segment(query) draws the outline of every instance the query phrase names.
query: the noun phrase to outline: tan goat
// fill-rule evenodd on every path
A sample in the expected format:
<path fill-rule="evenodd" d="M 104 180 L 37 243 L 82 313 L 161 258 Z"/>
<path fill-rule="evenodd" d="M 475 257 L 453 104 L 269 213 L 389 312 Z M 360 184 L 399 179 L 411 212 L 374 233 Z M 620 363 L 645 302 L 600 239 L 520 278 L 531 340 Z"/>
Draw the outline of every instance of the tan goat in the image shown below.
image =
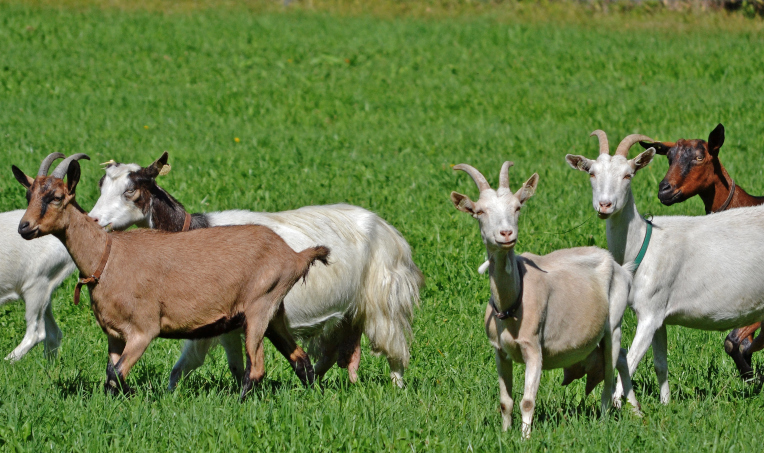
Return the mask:
<path fill-rule="evenodd" d="M 616 263 L 608 251 L 595 247 L 583 247 L 559 250 L 543 256 L 526 253 L 516 257 L 514 249 L 518 236 L 518 220 L 521 207 L 534 194 L 539 177 L 535 173 L 514 195 L 508 187 L 508 170 L 512 163 L 506 161 L 501 168 L 499 190 L 491 189 L 485 177 L 473 167 L 463 164 L 455 166 L 454 170 L 463 170 L 471 176 L 480 190 L 479 200 L 474 202 L 465 195 L 452 191 L 451 199 L 457 209 L 477 218 L 488 256 L 491 295 L 484 317 L 486 333 L 494 349 L 499 379 L 501 409 L 504 431 L 510 426 L 514 401 L 511 396 L 513 379 L 513 362 L 525 363 L 525 387 L 521 407 L 523 437 L 529 437 L 542 370 L 586 365 L 578 362 L 597 362 L 596 354 L 604 354 L 604 385 L 601 402 L 603 415 L 610 406 L 614 388 L 614 369 L 617 362 L 620 375 L 628 389 L 627 396 L 630 402 L 637 407 L 624 357 L 619 360 L 622 316 L 626 307 L 631 281 L 629 272 Z"/>
<path fill-rule="evenodd" d="M 50 162 L 44 161 L 36 178 L 29 177 L 14 166 L 13 171 L 17 180 L 28 189 L 28 207 L 19 224 L 19 235 L 28 240 L 49 234 L 56 236 L 66 247 L 82 275 L 96 277 L 85 279 L 91 295 L 91 306 L 99 324 L 108 337 L 109 357 L 105 389 L 110 392 L 131 391 L 124 379 L 154 338 L 199 338 L 217 335 L 242 327 L 245 333 L 247 364 L 242 386 L 241 399 L 265 374 L 262 366 L 252 366 L 267 329 L 270 340 L 288 360 L 303 383 L 313 383 L 313 368 L 307 355 L 296 343 L 287 329 L 283 306 L 284 297 L 296 282 L 305 276 L 315 259 L 327 263 L 329 249 L 321 246 L 295 252 L 273 231 L 263 226 L 247 225 L 194 230 L 183 234 L 174 234 L 152 230 L 108 233 L 89 217 L 75 201 L 75 190 L 80 174 L 78 159 L 89 159 L 85 154 L 76 154 L 65 159 L 50 176 L 46 176 Z"/>

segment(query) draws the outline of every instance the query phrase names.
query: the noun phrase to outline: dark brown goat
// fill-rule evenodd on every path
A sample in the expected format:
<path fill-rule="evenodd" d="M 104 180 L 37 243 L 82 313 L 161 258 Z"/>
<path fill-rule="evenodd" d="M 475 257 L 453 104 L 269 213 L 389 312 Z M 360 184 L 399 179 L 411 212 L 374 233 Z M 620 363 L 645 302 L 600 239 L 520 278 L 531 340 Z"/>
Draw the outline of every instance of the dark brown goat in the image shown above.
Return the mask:
<path fill-rule="evenodd" d="M 669 162 L 669 168 L 665 177 L 659 184 L 658 198 L 666 206 L 682 202 L 696 195 L 703 201 L 707 214 L 718 212 L 733 208 L 755 206 L 764 204 L 764 198 L 750 195 L 735 183 L 719 160 L 719 151 L 724 142 L 725 135 L 724 126 L 720 123 L 709 135 L 708 140 L 696 139 L 689 140 L 681 139 L 675 142 L 639 142 L 645 148 L 655 147 L 657 154 L 666 155 Z M 725 350 L 733 359 L 744 380 L 753 376 L 751 361 L 752 354 L 764 348 L 764 335 L 760 334 L 754 341 L 753 335 L 762 326 L 760 322 L 749 326 L 733 330 L 724 341 Z"/>
<path fill-rule="evenodd" d="M 88 283 L 93 311 L 99 324 L 108 337 L 109 358 L 105 388 L 109 392 L 130 391 L 124 379 L 154 338 L 198 338 L 217 335 L 238 328 L 244 329 L 247 364 L 242 386 L 242 400 L 265 371 L 253 365 L 267 328 L 275 346 L 288 360 L 303 383 L 308 384 L 314 381 L 313 368 L 307 355 L 296 343 L 287 329 L 283 306 L 283 298 L 298 280 L 305 277 L 313 262 L 318 259 L 326 264 L 329 250 L 321 246 L 295 253 L 274 231 L 262 226 L 248 225 L 195 230 L 182 234 L 172 234 L 154 230 L 108 233 L 88 217 L 75 201 L 75 190 L 80 174 L 78 159 L 89 159 L 84 153 L 68 157 L 47 177 L 47 172 L 51 162 L 62 155 L 55 153 L 44 160 L 36 178 L 29 177 L 14 166 L 13 171 L 17 180 L 27 188 L 28 207 L 19 224 L 19 234 L 28 240 L 49 234 L 56 236 L 64 244 L 83 275 L 101 277 Z"/>

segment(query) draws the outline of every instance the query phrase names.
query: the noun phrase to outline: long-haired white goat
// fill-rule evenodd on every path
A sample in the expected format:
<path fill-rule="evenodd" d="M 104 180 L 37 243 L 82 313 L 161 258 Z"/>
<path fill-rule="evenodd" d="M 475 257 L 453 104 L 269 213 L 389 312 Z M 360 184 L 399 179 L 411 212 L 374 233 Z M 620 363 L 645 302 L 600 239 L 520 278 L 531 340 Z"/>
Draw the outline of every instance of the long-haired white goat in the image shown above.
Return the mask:
<path fill-rule="evenodd" d="M 43 240 L 31 242 L 23 240 L 17 232 L 19 222 L 24 214 L 24 209 L 0 213 L 0 272 L 0 305 L 14 300 L 23 299 L 25 306 L 26 332 L 21 342 L 5 359 L 12 362 L 18 360 L 28 353 L 36 344 L 43 342 L 45 355 L 50 358 L 55 355 L 61 342 L 62 334 L 54 318 L 50 301 L 52 293 L 62 283 L 64 279 L 75 271 L 76 267 L 64 246 L 56 238 L 48 237 Z M 44 161 L 48 167 L 56 158 L 63 158 L 64 154 L 56 153 Z"/>
<path fill-rule="evenodd" d="M 181 231 L 187 218 L 191 229 L 228 225 L 257 224 L 271 228 L 295 251 L 321 243 L 331 249 L 330 266 L 321 266 L 312 270 L 304 284 L 295 285 L 284 300 L 289 328 L 293 335 L 306 342 L 308 353 L 316 361 L 315 372 L 320 377 L 336 363 L 348 369 L 351 383 L 357 380 L 356 372 L 360 358 L 360 341 L 362 333 L 366 335 L 373 349 L 387 356 L 393 382 L 403 386 L 402 376 L 409 359 L 408 341 L 414 306 L 419 302 L 419 289 L 423 282 L 423 276 L 413 261 L 409 245 L 397 230 L 374 213 L 359 207 L 342 204 L 327 206 L 311 206 L 289 211 L 272 213 L 237 210 L 188 215 L 181 203 L 157 185 L 155 179 L 163 170 L 168 171 L 166 152 L 156 161 L 145 169 L 136 164 L 110 163 L 100 183 L 101 195 L 90 214 L 100 225 L 119 230 L 135 225 L 170 231 Z M 215 339 L 186 341 L 182 354 L 172 371 L 169 387 L 174 388 L 179 378 L 202 364 Z M 229 367 L 235 378 L 240 379 L 242 372 L 241 334 L 237 331 L 219 337 L 228 357 Z"/>
<path fill-rule="evenodd" d="M 624 138 L 611 157 L 606 133 L 598 129 L 591 134 L 599 138 L 600 154 L 596 160 L 568 153 L 566 160 L 572 168 L 589 173 L 593 195 L 593 205 L 600 218 L 606 219 L 608 247 L 618 263 L 634 263 L 646 243 L 643 260 L 635 272 L 629 303 L 638 317 L 636 333 L 628 354 L 629 375 L 632 375 L 652 342 L 655 370 L 660 388 L 660 402 L 667 404 L 670 398 L 667 357 L 667 325 L 676 325 L 705 330 L 727 330 L 751 324 L 764 318 L 764 206 L 741 208 L 701 217 L 669 216 L 654 217 L 649 224 L 638 212 L 631 189 L 631 180 L 637 171 L 646 166 L 654 157 L 656 149 L 650 148 L 632 159 L 628 159 L 628 149 L 640 140 L 654 141 L 643 135 L 633 134 Z M 646 240 L 647 227 L 651 227 L 651 236 Z"/>
<path fill-rule="evenodd" d="M 453 168 L 467 172 L 474 180 L 480 191 L 479 199 L 475 203 L 465 195 L 452 191 L 451 199 L 457 209 L 477 219 L 488 255 L 491 296 L 484 317 L 486 333 L 494 349 L 499 379 L 501 409 L 504 431 L 510 426 L 512 409 L 513 362 L 525 363 L 525 388 L 521 405 L 523 437 L 529 436 L 542 369 L 569 367 L 583 361 L 601 361 L 604 365 L 604 385 L 601 402 L 603 415 L 610 405 L 614 386 L 614 370 L 616 364 L 626 386 L 629 402 L 637 409 L 638 405 L 631 388 L 625 360 L 619 360 L 622 317 L 626 307 L 631 280 L 631 274 L 615 262 L 608 251 L 595 247 L 583 247 L 558 250 L 542 257 L 527 253 L 515 256 L 514 249 L 518 236 L 518 220 L 521 207 L 534 194 L 539 177 L 535 173 L 514 195 L 508 187 L 508 170 L 512 163 L 506 161 L 501 168 L 499 190 L 492 190 L 484 176 L 476 169 L 464 163 Z M 603 354 L 600 360 L 589 356 Z"/>

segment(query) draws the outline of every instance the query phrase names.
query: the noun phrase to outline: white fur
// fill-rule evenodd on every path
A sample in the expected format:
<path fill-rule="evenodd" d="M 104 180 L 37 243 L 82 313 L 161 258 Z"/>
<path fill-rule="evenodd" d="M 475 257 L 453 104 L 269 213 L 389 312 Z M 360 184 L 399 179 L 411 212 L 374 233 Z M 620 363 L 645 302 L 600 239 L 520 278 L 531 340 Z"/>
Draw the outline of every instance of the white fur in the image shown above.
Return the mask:
<path fill-rule="evenodd" d="M 669 216 L 654 217 L 652 235 L 645 257 L 635 274 L 629 301 L 638 318 L 637 332 L 628 353 L 629 374 L 632 375 L 652 342 L 655 368 L 660 388 L 660 401 L 666 405 L 670 399 L 666 345 L 667 341 L 666 325 L 676 325 L 705 330 L 727 330 L 754 323 L 764 318 L 764 206 L 736 209 L 702 217 Z M 649 163 L 655 152 L 652 148 L 629 160 L 622 156 L 600 155 L 596 161 L 580 156 L 565 156 L 571 167 L 590 173 L 594 206 L 607 221 L 608 247 L 618 263 L 632 263 L 640 251 L 646 232 L 646 225 L 635 205 L 629 178 L 623 179 Z M 612 208 L 602 209 L 600 202 L 613 204 Z"/>
<path fill-rule="evenodd" d="M 51 294 L 62 282 L 68 276 L 75 271 L 76 267 L 63 244 L 56 237 L 48 236 L 31 241 L 24 240 L 18 233 L 18 227 L 25 210 L 0 213 L 0 269 L 0 304 L 14 300 L 23 299 L 25 303 L 26 333 L 20 344 L 5 359 L 12 361 L 19 360 L 37 344 L 44 341 L 45 355 L 51 357 L 55 355 L 61 342 L 62 334 L 54 319 L 50 302 Z"/>
<path fill-rule="evenodd" d="M 316 371 L 319 376 L 337 361 L 336 353 L 328 358 L 325 352 L 342 339 L 343 319 L 359 327 L 368 338 L 374 351 L 385 354 L 391 369 L 391 379 L 399 386 L 403 385 L 402 375 L 409 361 L 408 338 L 411 334 L 413 307 L 419 303 L 419 289 L 423 281 L 421 273 L 413 262 L 409 245 L 397 230 L 374 213 L 359 207 L 340 204 L 328 206 L 311 206 L 289 211 L 272 213 L 235 210 L 205 214 L 211 226 L 246 224 L 259 224 L 271 228 L 296 250 L 321 244 L 331 249 L 330 266 L 317 266 L 312 268 L 305 283 L 297 283 L 284 300 L 288 323 L 293 334 L 305 341 L 309 354 L 317 361 Z M 127 188 L 127 174 L 140 168 L 136 164 L 122 165 L 128 171 L 107 171 L 100 197 L 90 214 L 104 226 L 111 224 L 114 229 L 124 229 L 134 224 L 153 226 L 150 215 L 144 214 L 122 195 Z M 201 365 L 208 350 L 216 343 L 210 340 L 186 341 L 183 353 L 173 369 L 169 388 L 174 387 L 180 377 Z M 242 358 L 239 332 L 233 332 L 222 343 L 228 356 L 230 367 L 235 376 L 240 373 Z"/>

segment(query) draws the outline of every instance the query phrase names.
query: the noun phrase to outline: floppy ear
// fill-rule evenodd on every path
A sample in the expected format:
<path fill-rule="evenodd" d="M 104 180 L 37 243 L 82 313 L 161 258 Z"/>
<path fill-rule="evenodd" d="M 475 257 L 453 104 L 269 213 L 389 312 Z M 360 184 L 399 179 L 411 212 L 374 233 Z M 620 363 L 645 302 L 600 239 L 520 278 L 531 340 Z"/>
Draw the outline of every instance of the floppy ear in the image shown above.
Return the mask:
<path fill-rule="evenodd" d="M 712 156 L 717 157 L 719 153 L 720 149 L 724 142 L 725 136 L 725 132 L 724 127 L 720 122 L 716 127 L 709 135 L 708 142 L 708 151 Z"/>
<path fill-rule="evenodd" d="M 539 177 L 537 173 L 534 173 L 522 186 L 515 195 L 516 195 L 522 205 L 534 194 L 538 183 Z"/>
<path fill-rule="evenodd" d="M 453 203 L 457 209 L 461 211 L 469 214 L 474 216 L 474 203 L 470 200 L 468 196 L 455 192 L 451 192 L 450 198 Z"/>
<path fill-rule="evenodd" d="M 635 172 L 639 170 L 647 165 L 651 162 L 654 157 L 656 152 L 655 148 L 651 147 L 637 156 L 631 160 L 629 162 L 634 169 Z"/>
<path fill-rule="evenodd" d="M 155 178 L 161 174 L 162 175 L 166 174 L 169 170 L 169 166 L 167 165 L 168 157 L 168 153 L 165 151 L 159 158 L 148 167 L 145 168 L 144 174 L 148 177 Z M 164 167 L 168 167 L 166 172 L 162 173 Z"/>
<path fill-rule="evenodd" d="M 23 173 L 19 168 L 12 164 L 12 171 L 16 180 L 22 184 L 25 188 L 29 189 L 31 186 L 34 180 L 28 176 Z"/>
<path fill-rule="evenodd" d="M 654 142 L 640 141 L 639 143 L 644 149 L 655 148 L 656 153 L 662 155 L 666 155 L 671 148 L 675 146 L 675 142 Z"/>
<path fill-rule="evenodd" d="M 79 181 L 81 173 L 80 164 L 75 160 L 69 164 L 67 171 L 67 183 L 69 195 L 75 195 L 75 189 Z"/>
<path fill-rule="evenodd" d="M 565 159 L 570 166 L 574 169 L 584 171 L 588 173 L 593 163 L 593 161 L 585 157 L 578 155 L 567 154 Z"/>

